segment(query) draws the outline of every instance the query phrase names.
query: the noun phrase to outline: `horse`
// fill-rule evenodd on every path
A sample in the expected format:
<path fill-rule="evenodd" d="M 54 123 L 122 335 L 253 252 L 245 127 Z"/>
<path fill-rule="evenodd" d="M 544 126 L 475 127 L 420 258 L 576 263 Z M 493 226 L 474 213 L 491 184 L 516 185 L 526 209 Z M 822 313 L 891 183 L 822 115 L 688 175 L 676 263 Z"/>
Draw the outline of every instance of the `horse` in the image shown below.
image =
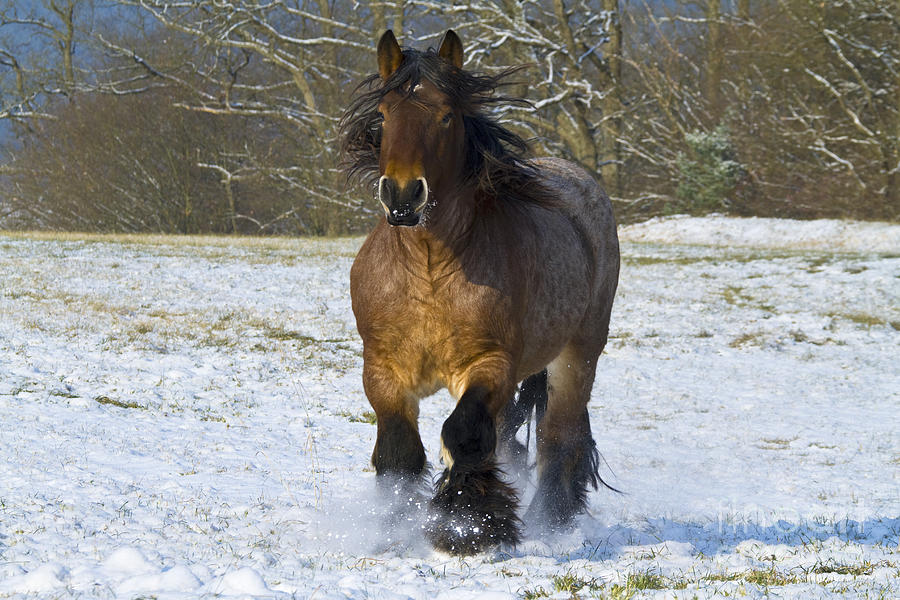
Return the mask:
<path fill-rule="evenodd" d="M 586 507 L 588 488 L 603 484 L 587 408 L 598 359 L 606 343 L 619 269 L 618 239 L 610 200 L 599 184 L 581 167 L 560 158 L 527 159 L 528 143 L 491 114 L 492 105 L 528 102 L 496 93 L 517 66 L 495 75 L 463 70 L 464 47 L 458 35 L 448 29 L 437 50 L 402 48 L 390 29 L 377 41 L 377 71 L 357 87 L 341 122 L 341 147 L 348 178 L 371 182 L 383 214 L 359 250 L 349 274 L 352 308 L 363 344 L 363 388 L 378 422 L 372 459 L 378 486 L 416 503 L 416 489 L 424 489 L 428 466 L 417 424 L 420 400 L 445 387 L 457 402 L 440 430 L 442 471 L 434 486 L 423 529 L 434 548 L 463 556 L 520 541 L 523 526 L 554 530 L 567 528 Z M 522 520 L 515 487 L 505 479 L 504 467 L 525 465 L 524 446 L 514 437 L 524 415 L 537 405 L 542 416 L 537 424 L 537 490 Z"/>

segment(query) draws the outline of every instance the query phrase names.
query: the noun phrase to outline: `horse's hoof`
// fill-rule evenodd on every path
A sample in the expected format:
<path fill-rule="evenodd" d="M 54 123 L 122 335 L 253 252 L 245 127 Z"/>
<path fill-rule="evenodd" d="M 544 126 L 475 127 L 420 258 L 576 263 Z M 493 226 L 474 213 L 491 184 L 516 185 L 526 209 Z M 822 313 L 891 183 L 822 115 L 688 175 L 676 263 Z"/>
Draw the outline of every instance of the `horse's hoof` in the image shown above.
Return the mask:
<path fill-rule="evenodd" d="M 429 502 L 426 492 L 425 476 L 419 476 L 408 478 L 392 476 L 378 476 L 377 481 L 377 491 L 380 504 L 385 508 L 385 525 L 392 527 L 400 526 L 404 523 L 414 525 L 419 522 Z"/>
<path fill-rule="evenodd" d="M 565 533 L 574 527 L 576 517 L 584 508 L 557 493 L 543 494 L 539 488 L 523 517 L 529 536 L 540 537 L 547 535 Z"/>
<path fill-rule="evenodd" d="M 456 555 L 471 555 L 502 544 L 515 546 L 520 538 L 520 521 L 515 513 L 518 507 L 514 490 L 500 478 L 498 469 L 492 464 L 478 469 L 458 472 L 458 470 L 444 471 L 438 484 L 436 493 L 431 502 L 432 513 L 425 528 L 428 539 L 436 549 Z"/>
<path fill-rule="evenodd" d="M 532 501 L 525 514 L 524 518 L 530 532 L 560 533 L 571 529 L 574 525 L 576 517 L 588 509 L 588 488 L 598 489 L 600 483 L 614 491 L 619 492 L 603 481 L 598 472 L 600 457 L 593 439 L 588 436 L 558 446 L 544 468 Z"/>

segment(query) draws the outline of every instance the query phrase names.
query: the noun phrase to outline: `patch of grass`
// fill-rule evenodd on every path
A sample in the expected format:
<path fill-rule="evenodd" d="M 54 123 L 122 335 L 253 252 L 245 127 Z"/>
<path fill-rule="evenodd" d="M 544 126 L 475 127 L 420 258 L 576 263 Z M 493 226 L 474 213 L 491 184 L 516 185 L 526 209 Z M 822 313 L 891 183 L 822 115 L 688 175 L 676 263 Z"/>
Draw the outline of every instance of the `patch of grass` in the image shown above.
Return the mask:
<path fill-rule="evenodd" d="M 172 312 L 162 309 L 153 309 L 146 313 L 147 317 L 153 318 L 169 320 L 173 319 L 177 317 L 184 317 L 188 316 L 188 312 Z"/>
<path fill-rule="evenodd" d="M 5 238 L 44 241 L 138 244 L 156 246 L 208 246 L 228 248 L 238 247 L 261 248 L 280 250 L 285 249 L 293 250 L 301 246 L 353 241 L 362 242 L 363 238 L 351 236 L 321 237 L 308 237 L 304 238 L 271 236 L 246 236 L 225 234 L 221 235 L 210 234 L 204 235 L 181 235 L 146 233 L 99 233 L 77 232 L 1 230 L 0 234 Z"/>
<path fill-rule="evenodd" d="M 134 332 L 139 335 L 145 335 L 153 331 L 154 328 L 152 323 L 148 321 L 143 321 L 136 324 L 134 328 Z"/>
<path fill-rule="evenodd" d="M 823 316 L 839 319 L 847 320 L 859 325 L 867 327 L 887 325 L 889 320 L 868 313 L 860 312 L 828 312 Z M 895 330 L 900 330 L 900 321 L 891 321 L 890 324 Z"/>
<path fill-rule="evenodd" d="M 800 343 L 809 342 L 810 340 L 807 335 L 803 332 L 799 330 L 793 330 L 789 332 L 790 337 L 796 342 Z"/>
<path fill-rule="evenodd" d="M 16 396 L 22 393 L 32 393 L 37 391 L 37 389 L 34 382 L 30 382 L 28 383 L 22 384 L 11 388 L 8 393 L 2 395 Z"/>
<path fill-rule="evenodd" d="M 328 343 L 339 343 L 346 342 L 349 340 L 337 338 L 320 339 L 285 327 L 279 324 L 272 324 L 262 319 L 254 318 L 246 321 L 246 326 L 260 330 L 261 335 L 266 338 L 277 341 L 290 342 L 297 342 L 300 348 Z M 234 319 L 237 315 L 231 314 L 222 318 Z"/>
<path fill-rule="evenodd" d="M 829 337 L 822 339 L 814 339 L 809 337 L 802 330 L 791 330 L 788 334 L 793 341 L 799 343 L 805 343 L 817 346 L 823 346 L 831 344 L 841 346 L 846 344 L 846 342 Z"/>
<path fill-rule="evenodd" d="M 787 585 L 807 582 L 806 578 L 798 575 L 792 575 L 778 572 L 773 566 L 772 568 L 763 570 L 754 570 L 735 573 L 721 574 L 711 574 L 703 576 L 700 580 L 726 582 L 743 581 L 764 588 Z"/>
<path fill-rule="evenodd" d="M 864 561 L 860 564 L 856 565 L 825 563 L 815 565 L 809 572 L 818 575 L 828 574 L 851 575 L 855 577 L 873 575 L 875 568 L 888 567 L 893 566 L 890 562 L 884 561 L 877 563 L 872 563 L 868 561 Z"/>
<path fill-rule="evenodd" d="M 731 573 L 711 574 L 705 575 L 700 579 L 703 581 L 711 581 L 728 582 L 744 580 L 747 572 L 741 573 Z"/>
<path fill-rule="evenodd" d="M 740 306 L 745 305 L 747 301 L 753 300 L 751 296 L 745 294 L 742 287 L 736 286 L 727 286 L 722 292 L 722 296 L 727 303 L 731 305 Z"/>
<path fill-rule="evenodd" d="M 309 346 L 320 341 L 315 338 L 292 330 L 288 330 L 280 326 L 267 326 L 264 331 L 264 335 L 269 338 L 280 341 L 294 341 L 299 342 L 301 346 Z"/>
<path fill-rule="evenodd" d="M 816 258 L 811 259 L 807 265 L 806 270 L 810 273 L 817 273 L 823 270 L 821 267 L 826 264 L 830 261 L 828 257 L 821 256 Z"/>
<path fill-rule="evenodd" d="M 728 304 L 736 307 L 753 308 L 769 312 L 774 312 L 776 308 L 772 305 L 764 302 L 757 301 L 753 296 L 746 292 L 739 286 L 727 286 L 721 293 L 722 297 Z"/>
<path fill-rule="evenodd" d="M 33 319 L 29 319 L 23 324 L 26 328 L 46 333 L 49 329 L 43 323 L 37 320 Z"/>
<path fill-rule="evenodd" d="M 864 265 L 851 265 L 853 266 L 848 266 L 844 268 L 844 272 L 851 274 L 858 274 L 867 270 L 869 268 Z"/>
<path fill-rule="evenodd" d="M 218 261 L 237 260 L 243 263 L 293 265 L 312 259 L 354 258 L 363 241 L 364 237 L 287 237 L 265 236 L 135 234 L 102 234 L 71 232 L 38 232 L 0 231 L 0 236 L 16 240 L 28 240 L 83 244 L 113 244 L 128 248 L 134 247 L 157 256 L 188 256 L 192 258 L 204 258 Z"/>
<path fill-rule="evenodd" d="M 366 411 L 356 416 L 352 416 L 349 420 L 353 422 L 367 423 L 372 425 L 376 425 L 377 421 L 376 414 L 372 411 Z"/>
<path fill-rule="evenodd" d="M 4 292 L 4 296 L 13 300 L 18 300 L 24 298 L 37 301 L 45 300 L 47 296 L 31 290 L 9 290 Z"/>
<path fill-rule="evenodd" d="M 627 577 L 626 586 L 637 590 L 654 589 L 665 589 L 668 585 L 667 580 L 658 574 L 648 573 L 636 573 Z"/>
<path fill-rule="evenodd" d="M 217 335 L 213 333 L 208 333 L 208 334 L 197 339 L 199 345 L 208 347 L 221 348 L 232 348 L 236 346 L 238 342 L 238 340 L 222 335 Z"/>
<path fill-rule="evenodd" d="M 830 445 L 820 442 L 811 442 L 808 447 L 813 447 L 821 449 L 829 450 L 836 449 L 838 445 Z"/>
<path fill-rule="evenodd" d="M 100 404 L 116 406 L 116 407 L 130 409 L 142 409 L 146 408 L 134 402 L 113 399 L 107 396 L 102 395 L 94 398 L 95 401 Z"/>
<path fill-rule="evenodd" d="M 748 572 L 743 578 L 747 582 L 761 587 L 782 586 L 796 583 L 805 582 L 805 578 L 779 573 L 775 568 L 767 570 L 760 570 Z"/>
<path fill-rule="evenodd" d="M 359 414 L 355 414 L 348 411 L 341 411 L 337 415 L 348 419 L 348 421 L 356 423 L 366 423 L 374 425 L 378 422 L 375 414 L 373 411 L 365 411 Z"/>
<path fill-rule="evenodd" d="M 739 348 L 747 344 L 751 344 L 761 346 L 762 344 L 763 332 L 749 332 L 740 335 L 734 339 L 729 343 L 729 347 L 734 348 Z"/>
<path fill-rule="evenodd" d="M 549 590 L 541 586 L 523 589 L 520 593 L 525 600 L 533 600 L 553 596 L 558 597 L 560 593 L 568 594 L 568 599 L 579 600 L 586 593 L 593 597 L 630 598 L 638 588 L 632 585 L 630 595 L 623 596 L 617 595 L 616 586 L 609 589 L 600 581 L 596 578 L 585 578 L 571 571 L 551 577 L 552 588 Z M 522 575 L 519 573 L 514 576 Z"/>
<path fill-rule="evenodd" d="M 795 437 L 791 439 L 777 438 L 761 438 L 762 445 L 758 447 L 769 450 L 784 450 L 789 448 L 792 442 L 796 441 L 799 438 Z"/>
<path fill-rule="evenodd" d="M 575 596 L 576 592 L 584 588 L 594 591 L 600 589 L 601 585 L 598 584 L 596 578 L 588 580 L 580 577 L 571 572 L 565 574 L 552 577 L 552 581 L 555 592 L 567 592 Z"/>
<path fill-rule="evenodd" d="M 661 575 L 649 572 L 629 574 L 626 578 L 624 585 L 620 584 L 614 584 L 601 590 L 605 593 L 604 597 L 614 600 L 629 600 L 639 592 L 645 590 L 680 589 L 684 589 L 688 583 L 681 581 L 671 581 Z"/>
<path fill-rule="evenodd" d="M 718 257 L 706 256 L 643 256 L 623 255 L 622 260 L 623 264 L 631 266 L 643 266 L 659 264 L 684 265 L 694 264 L 704 262 L 713 262 L 714 264 L 719 262 Z"/>
<path fill-rule="evenodd" d="M 205 411 L 200 416 L 200 421 L 215 422 L 226 423 L 226 420 L 224 416 L 214 414 L 209 411 Z"/>
<path fill-rule="evenodd" d="M 527 589 L 527 588 L 522 591 L 522 596 L 524 600 L 536 600 L 534 599 L 549 597 L 551 593 L 539 586 L 532 589 Z"/>

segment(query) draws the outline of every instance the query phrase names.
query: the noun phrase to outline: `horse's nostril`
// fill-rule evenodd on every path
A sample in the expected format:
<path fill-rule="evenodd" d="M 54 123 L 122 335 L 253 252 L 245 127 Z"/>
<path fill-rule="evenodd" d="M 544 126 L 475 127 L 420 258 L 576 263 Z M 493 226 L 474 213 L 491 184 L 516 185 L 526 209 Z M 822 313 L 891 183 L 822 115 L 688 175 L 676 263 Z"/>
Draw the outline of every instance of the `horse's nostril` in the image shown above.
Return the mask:
<path fill-rule="evenodd" d="M 413 197 L 419 211 L 422 209 L 428 200 L 429 191 L 427 182 L 422 176 L 416 180 L 416 186 L 414 187 L 415 193 Z"/>
<path fill-rule="evenodd" d="M 394 180 L 386 176 L 382 176 L 379 181 L 378 188 L 378 200 L 387 207 L 395 203 L 397 194 L 397 186 Z"/>

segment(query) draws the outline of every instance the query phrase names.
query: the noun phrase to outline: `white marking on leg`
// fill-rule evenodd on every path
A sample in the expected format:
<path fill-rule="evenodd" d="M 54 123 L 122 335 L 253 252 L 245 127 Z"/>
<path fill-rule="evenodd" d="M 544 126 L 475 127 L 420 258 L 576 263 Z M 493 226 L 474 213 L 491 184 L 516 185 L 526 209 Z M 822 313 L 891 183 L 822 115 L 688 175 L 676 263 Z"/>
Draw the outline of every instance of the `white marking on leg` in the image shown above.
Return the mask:
<path fill-rule="evenodd" d="M 440 453 L 441 459 L 443 463 L 447 469 L 452 469 L 454 462 L 453 458 L 448 448 L 444 444 L 443 438 L 441 436 L 441 449 Z"/>

